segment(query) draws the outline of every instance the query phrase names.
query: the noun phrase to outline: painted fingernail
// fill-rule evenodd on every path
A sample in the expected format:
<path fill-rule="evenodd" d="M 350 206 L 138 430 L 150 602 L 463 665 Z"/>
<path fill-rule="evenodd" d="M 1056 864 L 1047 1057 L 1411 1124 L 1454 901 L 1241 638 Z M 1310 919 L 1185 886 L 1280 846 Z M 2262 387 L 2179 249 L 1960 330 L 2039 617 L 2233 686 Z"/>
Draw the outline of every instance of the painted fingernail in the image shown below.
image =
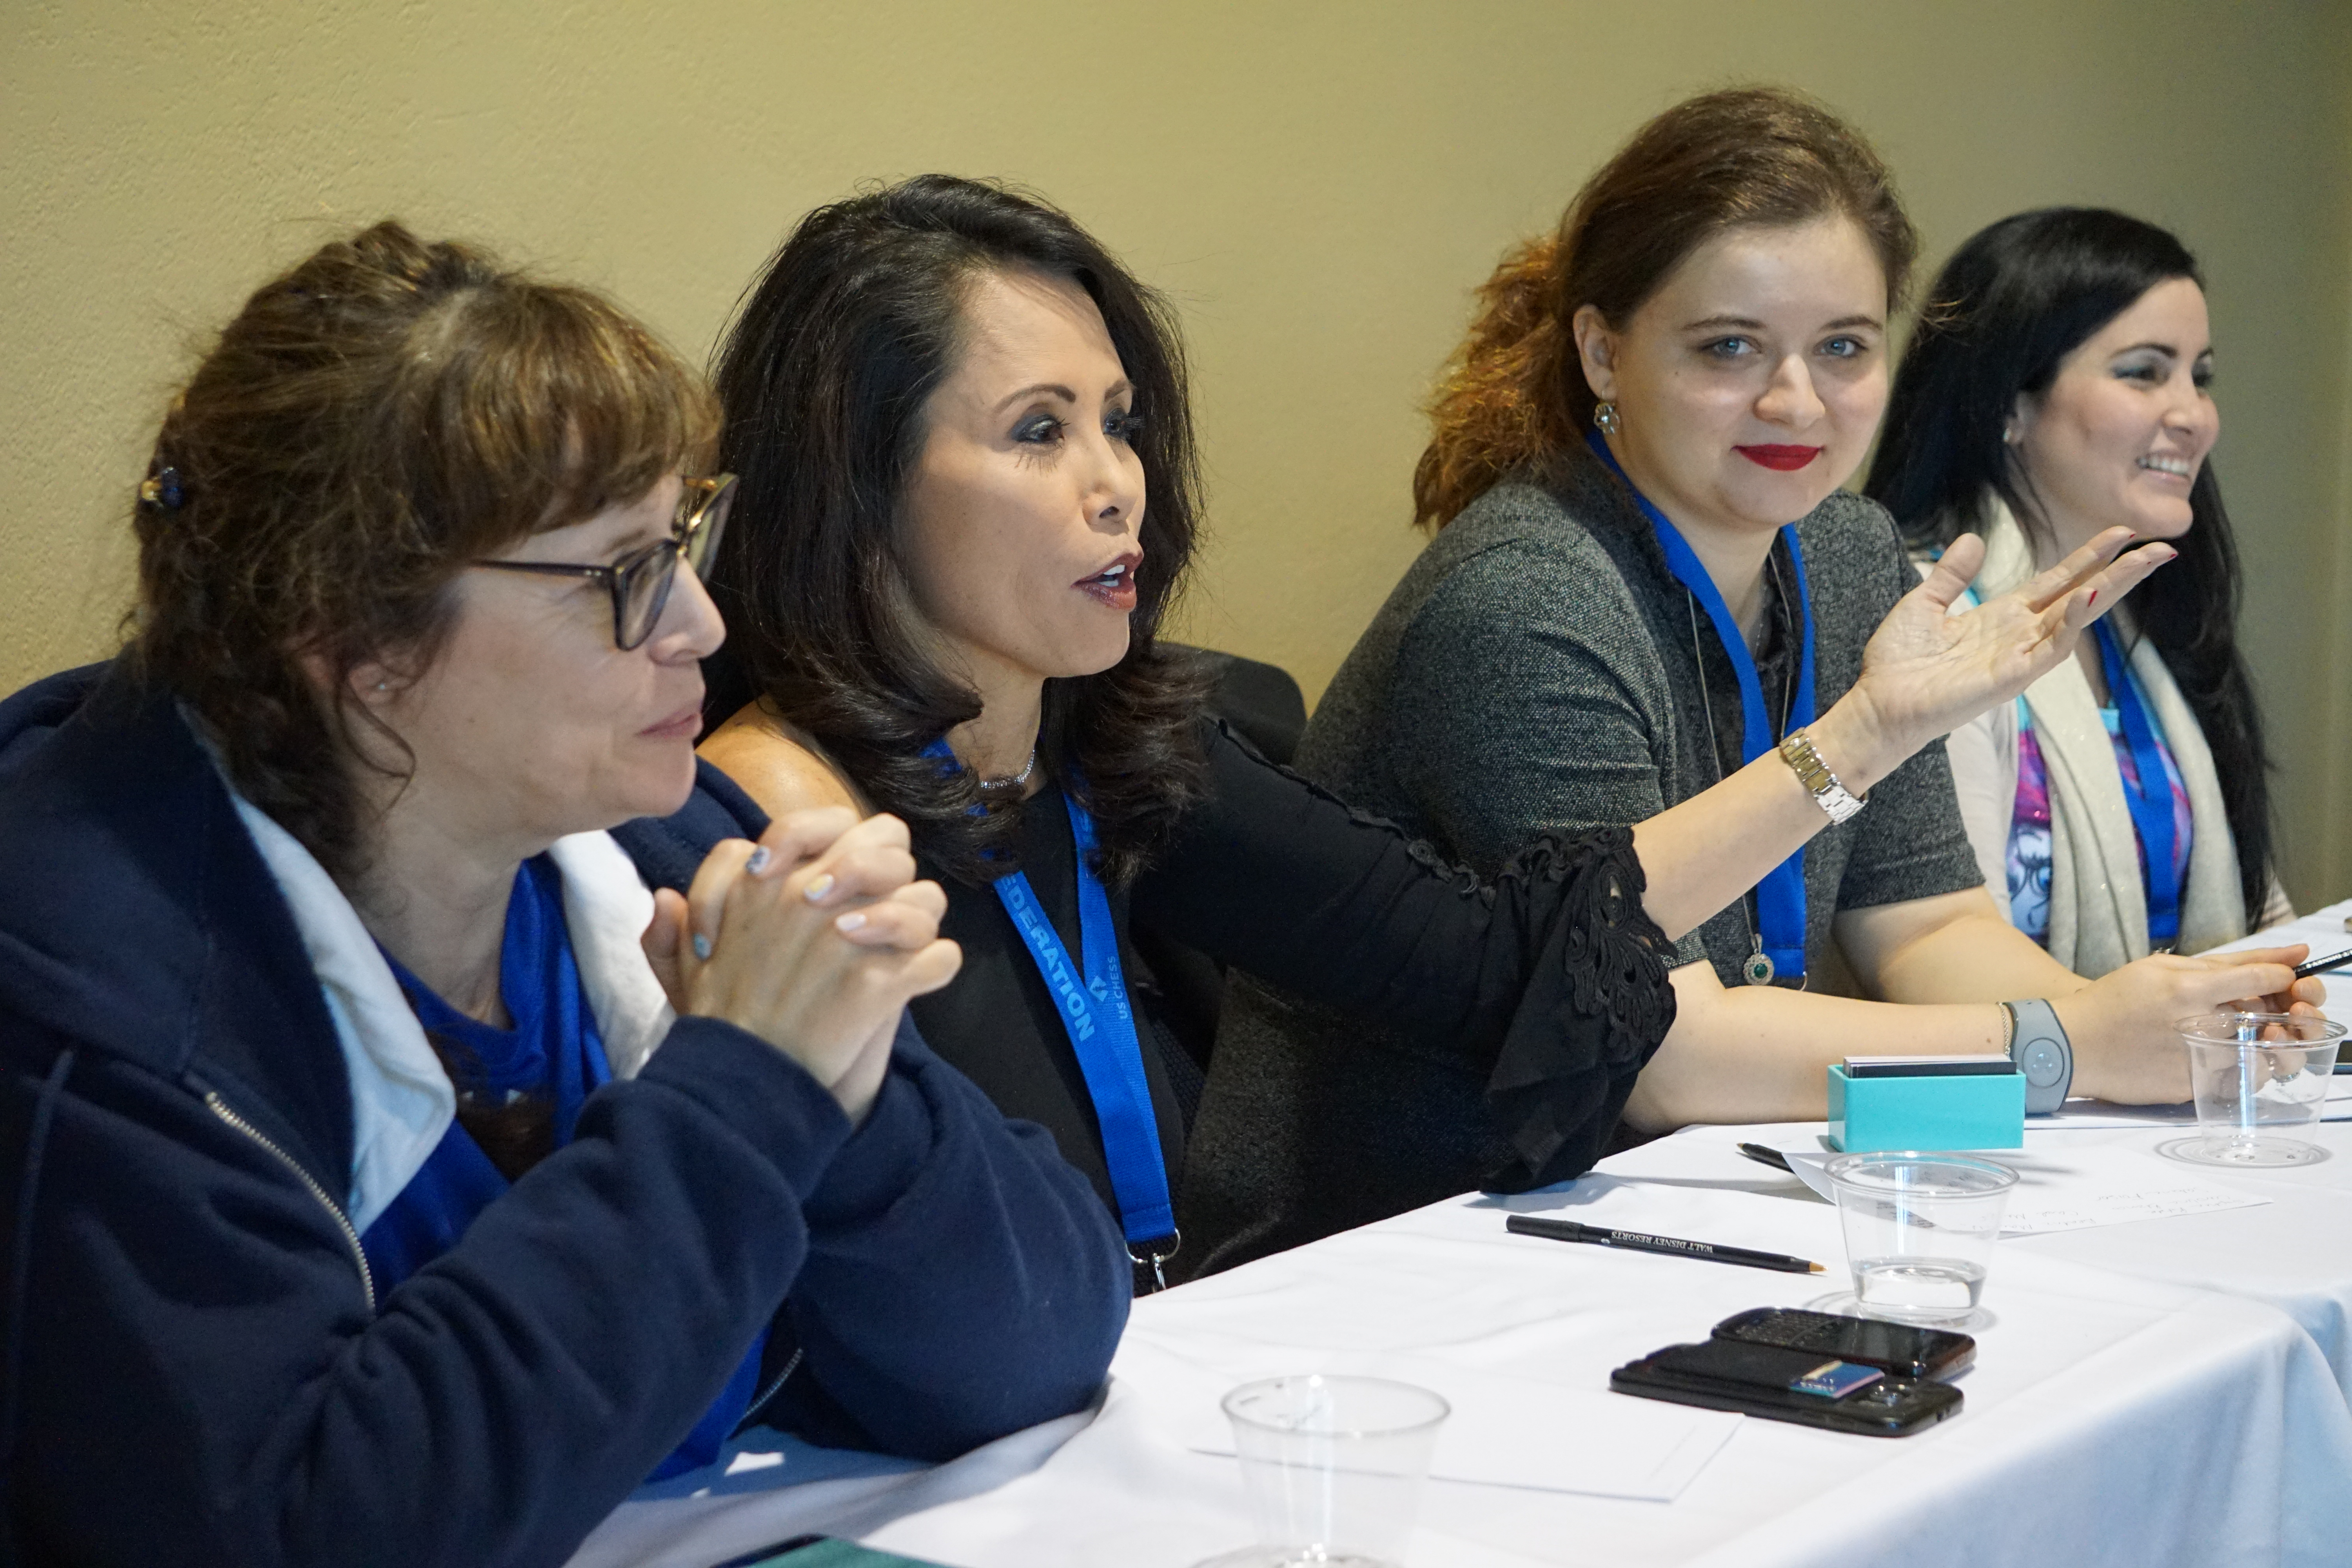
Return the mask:
<path fill-rule="evenodd" d="M 771 850 L 765 846 L 755 847 L 746 862 L 746 870 L 751 874 L 757 875 L 766 869 L 772 858 Z"/>
<path fill-rule="evenodd" d="M 2086 604 L 2086 607 L 2089 605 L 2095 605 L 2099 595 L 2099 591 L 2094 589 Z"/>
<path fill-rule="evenodd" d="M 835 877 L 830 872 L 819 876 L 806 886 L 803 897 L 811 903 L 821 902 L 836 885 Z"/>
<path fill-rule="evenodd" d="M 691 947 L 698 960 L 706 962 L 710 958 L 713 949 L 711 940 L 707 934 L 696 932 L 691 939 Z"/>
<path fill-rule="evenodd" d="M 851 911 L 837 918 L 835 921 L 836 928 L 845 932 L 855 931 L 867 923 L 867 916 L 862 912 Z"/>

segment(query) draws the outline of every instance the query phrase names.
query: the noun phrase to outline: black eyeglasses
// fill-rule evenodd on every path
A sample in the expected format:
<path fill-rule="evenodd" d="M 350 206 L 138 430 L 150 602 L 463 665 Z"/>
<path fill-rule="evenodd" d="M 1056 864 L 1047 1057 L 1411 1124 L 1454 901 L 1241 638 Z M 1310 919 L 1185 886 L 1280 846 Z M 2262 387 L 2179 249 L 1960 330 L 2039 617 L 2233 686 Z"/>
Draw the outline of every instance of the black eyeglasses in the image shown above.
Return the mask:
<path fill-rule="evenodd" d="M 623 651 L 634 649 L 650 637 L 665 609 L 679 560 L 685 559 L 700 577 L 714 555 L 736 492 L 737 479 L 730 474 L 686 480 L 671 537 L 634 552 L 610 565 L 597 565 L 506 561 L 478 561 L 471 564 L 488 568 L 602 581 L 612 597 L 614 643 Z"/>

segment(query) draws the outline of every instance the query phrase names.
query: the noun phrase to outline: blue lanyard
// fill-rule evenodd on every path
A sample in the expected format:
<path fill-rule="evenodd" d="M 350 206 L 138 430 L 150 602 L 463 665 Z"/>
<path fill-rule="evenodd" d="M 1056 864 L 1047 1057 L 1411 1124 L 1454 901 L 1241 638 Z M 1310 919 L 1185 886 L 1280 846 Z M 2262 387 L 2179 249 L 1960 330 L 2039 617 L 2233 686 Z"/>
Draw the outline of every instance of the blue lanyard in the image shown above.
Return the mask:
<path fill-rule="evenodd" d="M 1708 617 L 1737 676 L 1742 706 L 1742 760 L 1750 763 L 1776 746 L 1759 679 L 1747 643 L 1717 587 L 1675 526 L 1632 484 L 1597 432 L 1587 434 L 1591 449 L 1622 479 L 1654 531 L 1671 574 L 1685 587 Z M 1757 886 L 1759 935 L 1776 975 L 1801 978 L 1805 972 L 1807 906 L 1801 847 L 1767 873 Z M 1785 726 L 1791 731 L 1808 726 L 1814 720 L 1814 637 L 1807 584 L 1796 529 L 1792 523 L 1780 530 L 1791 564 L 1801 628 L 1800 668 Z"/>
<path fill-rule="evenodd" d="M 544 854 L 522 864 L 509 898 L 501 952 L 500 990 L 515 1023 L 511 1032 L 494 1029 L 453 1008 L 386 952 L 385 958 L 423 1026 L 471 1054 L 474 1089 L 543 1091 L 554 1101 L 556 1147 L 571 1144 L 585 1099 L 612 1077 L 596 1021 L 587 1003 L 563 913 L 561 873 Z M 476 1219 L 511 1186 L 462 1125 L 453 1122 L 427 1161 L 360 1239 L 378 1284 L 389 1289 L 454 1247 Z M 768 1331 L 763 1325 L 725 1386 L 677 1448 L 646 1479 L 658 1480 L 712 1463 L 749 1410 L 757 1390 Z"/>
<path fill-rule="evenodd" d="M 1076 1055 L 1097 1118 L 1106 1164 L 1129 1247 L 1169 1239 L 1177 1234 L 1157 1121 L 1126 984 L 1108 891 L 1091 863 L 1097 840 L 1091 816 L 1064 793 L 1075 840 L 1083 967 L 1075 965 L 1022 870 L 1000 876 L 992 885 L 1047 986 Z M 925 748 L 925 753 L 957 766 L 943 739 Z M 1172 1250 L 1152 1249 L 1158 1259 L 1172 1255 Z"/>
<path fill-rule="evenodd" d="M 2179 940 L 2181 879 L 2176 864 L 2176 826 L 2170 785 L 2155 725 L 2129 673 L 2118 639 L 2107 620 L 2094 623 L 2105 675 L 2137 775 L 2137 789 L 2126 781 L 2125 797 L 2139 839 L 2146 872 L 2148 934 L 2152 944 L 2167 947 Z"/>
<path fill-rule="evenodd" d="M 1164 1239 L 1176 1232 L 1159 1133 L 1135 1023 L 1124 980 L 1108 893 L 1089 862 L 1097 842 L 1090 816 L 1065 795 L 1076 842 L 1084 984 L 1079 984 L 1063 942 L 1040 907 L 1024 872 L 1016 870 L 998 879 L 992 885 L 1053 995 L 1075 1051 L 1099 1122 L 1107 1166 L 1130 1245 Z"/>

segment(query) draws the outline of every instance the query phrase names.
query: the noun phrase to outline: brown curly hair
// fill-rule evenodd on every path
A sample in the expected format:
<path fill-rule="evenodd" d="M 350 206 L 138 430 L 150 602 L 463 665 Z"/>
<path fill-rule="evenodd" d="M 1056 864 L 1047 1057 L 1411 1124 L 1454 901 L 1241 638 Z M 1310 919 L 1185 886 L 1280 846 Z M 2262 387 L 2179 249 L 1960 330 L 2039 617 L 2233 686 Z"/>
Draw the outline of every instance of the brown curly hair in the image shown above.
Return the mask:
<path fill-rule="evenodd" d="M 1577 449 L 1597 402 L 1583 376 L 1571 326 L 1579 308 L 1594 305 L 1612 328 L 1621 328 L 1694 250 L 1727 228 L 1796 224 L 1835 214 L 1855 221 L 1878 254 L 1887 282 L 1890 310 L 1903 297 L 1917 251 L 1917 237 L 1900 203 L 1889 170 L 1862 135 L 1817 101 L 1780 88 L 1745 88 L 1688 99 L 1650 121 L 1580 189 L 1554 233 L 1517 247 L 1478 291 L 1480 311 L 1429 404 L 1435 432 L 1413 475 L 1414 524 L 1441 529 L 1481 493 L 1507 477 L 1554 478 L 1563 457 Z"/>
<path fill-rule="evenodd" d="M 145 681 L 176 695 L 203 722 L 237 790 L 297 837 L 340 879 L 361 868 L 366 831 L 354 769 L 352 669 L 373 659 L 414 673 L 428 666 L 453 617 L 449 585 L 464 567 L 530 533 L 562 526 L 642 495 L 670 472 L 701 472 L 716 443 L 716 405 L 697 374 L 632 318 L 591 291 L 532 279 L 468 245 L 426 242 L 390 220 L 327 245 L 256 292 L 221 334 L 166 414 L 134 520 L 139 548 L 138 600 L 130 618 L 132 666 Z"/>

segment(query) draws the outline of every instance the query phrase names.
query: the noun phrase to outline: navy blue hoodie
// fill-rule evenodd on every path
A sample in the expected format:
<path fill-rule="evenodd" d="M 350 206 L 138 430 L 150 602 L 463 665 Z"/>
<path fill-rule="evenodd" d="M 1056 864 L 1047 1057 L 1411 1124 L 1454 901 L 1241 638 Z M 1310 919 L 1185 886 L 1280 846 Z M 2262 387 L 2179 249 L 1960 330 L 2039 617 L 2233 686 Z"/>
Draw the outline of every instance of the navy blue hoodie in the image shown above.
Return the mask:
<path fill-rule="evenodd" d="M 818 1439 L 934 1459 L 1083 1405 L 1098 1387 L 1128 1309 L 1129 1264 L 1102 1205 L 1037 1128 L 1008 1121 L 906 1027 L 873 1112 L 856 1131 L 816 1080 L 758 1038 L 715 1019 L 681 1018 L 640 1075 L 595 1093 L 571 1143 L 526 1174 L 445 1256 L 378 1300 L 341 1206 L 354 1155 L 351 1089 L 331 1018 L 286 903 L 207 756 L 169 699 L 142 694 L 119 668 L 93 667 L 45 680 L 0 703 L 0 1417 L 1 1561 L 142 1564 L 555 1564 L 671 1450 L 768 1322 L 773 1370 L 797 1367 L 758 1415 Z"/>

